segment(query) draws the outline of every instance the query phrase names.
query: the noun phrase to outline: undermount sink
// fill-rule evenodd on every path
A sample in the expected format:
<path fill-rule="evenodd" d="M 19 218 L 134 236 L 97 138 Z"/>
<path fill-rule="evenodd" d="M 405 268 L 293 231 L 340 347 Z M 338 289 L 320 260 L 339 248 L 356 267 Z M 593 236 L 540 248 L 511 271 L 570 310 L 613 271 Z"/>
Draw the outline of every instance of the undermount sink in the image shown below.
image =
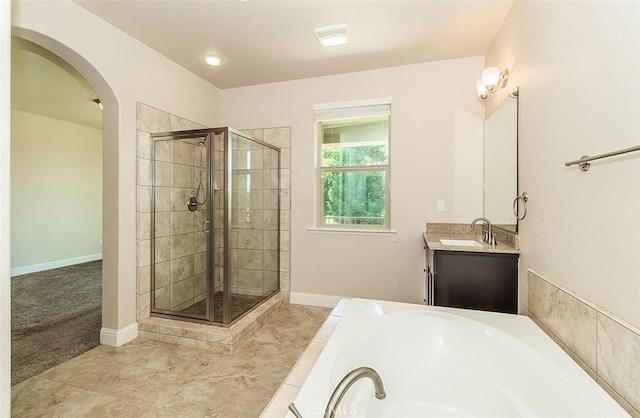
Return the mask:
<path fill-rule="evenodd" d="M 468 239 L 440 239 L 440 241 L 443 245 L 450 246 L 476 247 L 483 247 L 484 245 L 474 240 Z"/>

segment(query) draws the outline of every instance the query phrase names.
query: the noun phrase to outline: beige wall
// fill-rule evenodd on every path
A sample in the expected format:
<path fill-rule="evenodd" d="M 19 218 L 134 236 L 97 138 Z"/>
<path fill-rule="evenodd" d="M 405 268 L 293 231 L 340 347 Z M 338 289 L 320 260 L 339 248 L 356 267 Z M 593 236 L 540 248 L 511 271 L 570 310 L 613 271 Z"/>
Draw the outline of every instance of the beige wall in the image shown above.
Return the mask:
<path fill-rule="evenodd" d="M 221 90 L 221 120 L 223 124 L 233 126 L 292 126 L 291 158 L 292 216 L 291 292 L 376 298 L 420 303 L 423 297 L 423 247 L 421 235 L 426 221 L 437 222 L 468 222 L 482 213 L 482 121 L 484 112 L 474 94 L 475 83 L 483 67 L 482 57 L 437 62 L 325 77 L 231 89 Z M 392 228 L 398 233 L 391 235 L 352 235 L 311 232 L 307 229 L 314 226 L 316 172 L 313 104 L 374 98 L 392 97 L 391 136 L 391 210 Z M 436 212 L 437 199 L 446 200 L 446 212 Z"/>
<path fill-rule="evenodd" d="M 11 316 L 10 305 L 10 239 L 9 235 L 10 223 L 10 210 L 9 206 L 10 192 L 10 79 L 11 62 L 10 57 L 10 32 L 9 25 L 11 13 L 11 2 L 0 2 L 0 416 L 10 416 L 11 411 L 10 382 L 10 320 Z"/>
<path fill-rule="evenodd" d="M 520 229 L 520 278 L 525 281 L 527 269 L 531 268 L 575 293 L 636 326 L 640 325 L 640 217 L 640 158 L 638 153 L 593 163 L 589 172 L 582 172 L 576 167 L 565 168 L 564 163 L 586 154 L 592 155 L 638 145 L 640 136 L 640 44 L 640 2 L 516 2 L 486 57 L 487 65 L 507 67 L 512 71 L 508 86 L 520 86 L 519 142 L 520 146 L 520 190 L 529 193 L 529 212 Z"/>
<path fill-rule="evenodd" d="M 12 24 L 16 35 L 35 42 L 60 56 L 75 67 L 88 80 L 104 104 L 103 159 L 103 219 L 103 328 L 110 330 L 123 330 L 136 322 L 136 102 L 143 102 L 208 126 L 217 126 L 219 89 L 168 59 L 69 0 L 51 2 L 17 1 L 13 3 Z"/>
<path fill-rule="evenodd" d="M 102 224 L 102 130 L 12 109 L 11 154 L 11 265 L 13 270 L 41 264 L 101 254 Z"/>

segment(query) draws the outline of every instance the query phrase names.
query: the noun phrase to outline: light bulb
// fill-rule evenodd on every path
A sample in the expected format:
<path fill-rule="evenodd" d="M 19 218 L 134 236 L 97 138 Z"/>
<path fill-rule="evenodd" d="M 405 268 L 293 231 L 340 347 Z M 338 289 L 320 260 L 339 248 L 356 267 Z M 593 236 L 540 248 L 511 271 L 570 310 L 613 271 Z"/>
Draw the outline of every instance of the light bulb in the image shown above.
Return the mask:
<path fill-rule="evenodd" d="M 484 102 L 485 101 L 489 98 L 490 94 L 487 90 L 485 84 L 484 86 L 483 80 L 478 80 L 476 86 L 476 92 L 479 99 Z"/>
<path fill-rule="evenodd" d="M 500 79 L 500 72 L 498 67 L 489 67 L 484 69 L 482 73 L 482 82 L 488 93 L 493 93 L 497 88 L 497 86 Z"/>
<path fill-rule="evenodd" d="M 211 66 L 218 66 L 222 63 L 223 59 L 219 56 L 212 54 L 208 54 L 204 56 L 204 59 L 207 64 Z"/>

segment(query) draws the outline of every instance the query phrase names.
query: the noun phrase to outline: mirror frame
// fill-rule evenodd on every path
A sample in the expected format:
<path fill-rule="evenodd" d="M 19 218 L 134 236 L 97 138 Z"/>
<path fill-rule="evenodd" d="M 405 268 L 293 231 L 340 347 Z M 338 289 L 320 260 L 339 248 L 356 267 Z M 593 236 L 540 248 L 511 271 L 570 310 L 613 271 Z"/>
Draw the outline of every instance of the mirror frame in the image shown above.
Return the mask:
<path fill-rule="evenodd" d="M 516 193 L 513 197 L 514 200 L 520 194 L 519 179 L 519 115 L 520 111 L 519 100 L 519 95 L 520 91 L 519 87 L 514 87 L 511 91 L 504 99 L 495 106 L 489 114 L 485 116 L 483 123 L 483 216 L 487 217 L 486 210 L 486 186 L 485 182 L 486 174 L 486 159 L 485 136 L 485 128 L 484 124 L 488 118 L 493 114 L 510 99 L 515 99 L 516 110 L 515 154 L 516 161 L 515 168 L 515 179 Z M 519 221 L 514 214 L 515 222 L 511 228 L 511 224 L 493 225 L 495 229 L 507 232 L 513 234 L 518 234 L 519 228 Z"/>

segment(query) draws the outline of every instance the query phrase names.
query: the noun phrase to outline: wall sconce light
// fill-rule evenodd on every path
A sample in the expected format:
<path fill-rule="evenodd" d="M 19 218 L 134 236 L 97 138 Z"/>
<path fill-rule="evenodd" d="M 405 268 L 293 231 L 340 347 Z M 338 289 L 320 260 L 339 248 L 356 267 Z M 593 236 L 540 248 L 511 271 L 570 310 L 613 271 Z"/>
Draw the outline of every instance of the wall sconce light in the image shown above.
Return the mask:
<path fill-rule="evenodd" d="M 491 98 L 493 94 L 501 88 L 505 87 L 508 81 L 509 75 L 508 69 L 504 69 L 501 73 L 498 67 L 489 67 L 483 70 L 481 79 L 477 81 L 476 87 L 476 91 L 479 101 L 485 102 Z"/>
<path fill-rule="evenodd" d="M 93 102 L 97 104 L 97 106 L 101 109 L 99 110 L 103 110 L 103 106 L 101 101 L 99 100 L 101 99 L 94 99 Z"/>

